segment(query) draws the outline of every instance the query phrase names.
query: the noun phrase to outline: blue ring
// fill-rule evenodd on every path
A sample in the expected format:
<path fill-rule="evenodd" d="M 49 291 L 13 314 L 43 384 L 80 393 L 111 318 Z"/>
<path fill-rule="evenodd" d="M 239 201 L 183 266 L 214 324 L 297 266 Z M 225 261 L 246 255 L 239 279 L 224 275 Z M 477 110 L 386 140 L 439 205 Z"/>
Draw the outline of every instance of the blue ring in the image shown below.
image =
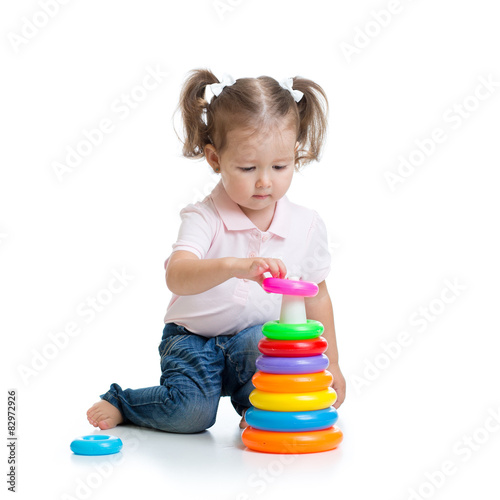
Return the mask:
<path fill-rule="evenodd" d="M 95 434 L 93 435 L 89 435 L 83 436 L 72 441 L 70 447 L 73 452 L 78 455 L 96 456 L 97 455 L 106 455 L 118 453 L 121 449 L 123 445 L 122 440 L 114 436 Z"/>
<path fill-rule="evenodd" d="M 331 407 L 324 409 L 311 411 L 293 412 L 285 412 L 261 410 L 253 407 L 250 407 L 245 414 L 245 419 L 250 426 L 262 430 L 284 432 L 307 431 L 313 431 L 325 429 L 334 425 L 338 418 L 338 414 L 335 408 Z"/>

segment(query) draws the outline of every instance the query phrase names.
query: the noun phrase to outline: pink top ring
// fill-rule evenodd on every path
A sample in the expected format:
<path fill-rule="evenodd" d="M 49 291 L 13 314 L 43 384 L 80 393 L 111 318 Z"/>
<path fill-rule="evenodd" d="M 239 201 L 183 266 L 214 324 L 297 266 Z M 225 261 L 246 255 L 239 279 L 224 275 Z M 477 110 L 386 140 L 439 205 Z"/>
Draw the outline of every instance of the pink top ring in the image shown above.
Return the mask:
<path fill-rule="evenodd" d="M 264 290 L 269 293 L 275 293 L 285 295 L 289 295 L 307 297 L 311 297 L 317 295 L 319 288 L 315 283 L 305 281 L 274 278 L 265 278 L 262 285 Z"/>

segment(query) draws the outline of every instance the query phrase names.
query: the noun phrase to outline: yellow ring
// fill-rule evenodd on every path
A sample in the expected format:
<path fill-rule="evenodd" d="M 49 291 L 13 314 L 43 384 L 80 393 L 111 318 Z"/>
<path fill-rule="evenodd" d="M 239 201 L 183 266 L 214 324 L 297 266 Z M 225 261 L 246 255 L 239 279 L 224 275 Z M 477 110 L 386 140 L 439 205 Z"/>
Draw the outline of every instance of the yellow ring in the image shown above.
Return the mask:
<path fill-rule="evenodd" d="M 333 388 L 330 387 L 325 390 L 303 393 L 277 393 L 267 392 L 256 389 L 249 396 L 250 402 L 253 406 L 259 409 L 273 411 L 310 411 L 324 409 L 334 404 L 337 398 L 337 394 Z"/>

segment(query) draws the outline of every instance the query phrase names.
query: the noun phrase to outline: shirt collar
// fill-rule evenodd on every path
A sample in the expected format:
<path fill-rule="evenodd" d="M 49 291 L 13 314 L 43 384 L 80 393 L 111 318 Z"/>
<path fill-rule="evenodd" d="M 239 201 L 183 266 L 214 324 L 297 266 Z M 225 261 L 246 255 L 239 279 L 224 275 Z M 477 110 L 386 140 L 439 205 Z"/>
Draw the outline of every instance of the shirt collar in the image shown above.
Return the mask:
<path fill-rule="evenodd" d="M 242 230 L 255 229 L 256 227 L 252 221 L 247 217 L 241 209 L 228 195 L 223 186 L 222 181 L 221 180 L 211 193 L 212 200 L 224 224 L 228 230 Z M 290 202 L 285 196 L 277 202 L 272 222 L 267 232 L 272 233 L 283 238 L 287 237 L 290 224 Z"/>

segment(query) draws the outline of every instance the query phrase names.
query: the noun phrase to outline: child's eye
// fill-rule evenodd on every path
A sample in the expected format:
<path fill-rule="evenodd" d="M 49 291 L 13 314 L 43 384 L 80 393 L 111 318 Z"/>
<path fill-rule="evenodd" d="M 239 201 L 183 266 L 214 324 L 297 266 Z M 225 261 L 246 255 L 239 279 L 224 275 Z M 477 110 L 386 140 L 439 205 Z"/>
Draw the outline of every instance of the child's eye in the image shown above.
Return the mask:
<path fill-rule="evenodd" d="M 255 167 L 239 167 L 239 169 L 245 172 L 247 172 L 251 171 L 255 169 Z"/>
<path fill-rule="evenodd" d="M 276 165 L 272 167 L 277 170 L 281 170 L 286 168 L 286 165 L 280 166 L 281 165 Z"/>

